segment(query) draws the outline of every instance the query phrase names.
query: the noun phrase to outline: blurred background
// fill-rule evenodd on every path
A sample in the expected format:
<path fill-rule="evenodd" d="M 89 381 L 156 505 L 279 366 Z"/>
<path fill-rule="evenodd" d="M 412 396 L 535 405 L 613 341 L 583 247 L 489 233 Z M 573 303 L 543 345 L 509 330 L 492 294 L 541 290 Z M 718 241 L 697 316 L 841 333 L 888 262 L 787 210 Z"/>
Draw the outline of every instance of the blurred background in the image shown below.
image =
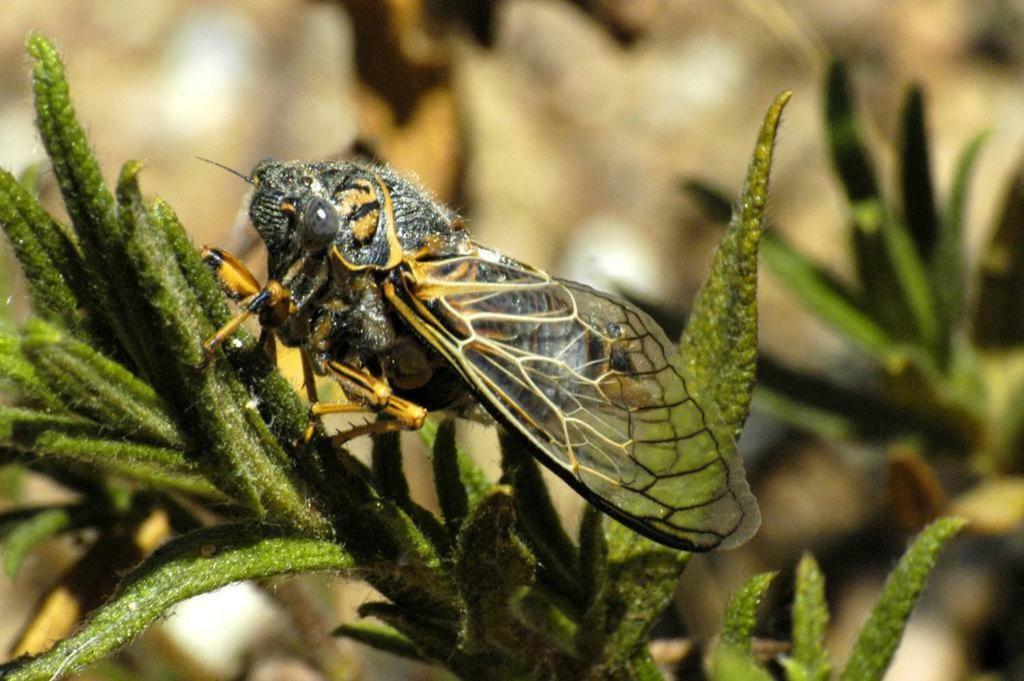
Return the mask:
<path fill-rule="evenodd" d="M 907 85 L 918 82 L 924 94 L 932 176 L 940 199 L 948 195 L 958 155 L 972 137 L 990 131 L 973 176 L 964 225 L 968 271 L 981 263 L 1013 183 L 1024 140 L 1024 6 L 1022 0 L 536 0 L 148 0 L 3 0 L 0 37 L 0 164 L 17 174 L 46 158 L 34 128 L 25 37 L 30 29 L 47 34 L 64 52 L 74 102 L 109 179 L 130 157 L 144 160 L 143 189 L 174 205 L 196 244 L 212 243 L 242 255 L 259 273 L 263 248 L 240 214 L 247 188 L 239 179 L 195 157 L 209 158 L 247 173 L 259 159 L 341 159 L 359 144 L 409 174 L 463 214 L 475 239 L 532 265 L 634 298 L 657 312 L 676 336 L 706 269 L 722 226 L 683 186 L 695 178 L 737 195 L 764 110 L 781 89 L 794 90 L 780 133 L 770 199 L 772 229 L 843 282 L 856 278 L 849 247 L 850 207 L 829 158 L 822 92 L 831 61 L 846 63 L 860 123 L 885 193 L 896 183 L 896 146 Z M 699 678 L 699 645 L 715 633 L 727 596 L 755 571 L 781 570 L 760 634 L 785 638 L 792 570 L 802 551 L 812 551 L 822 563 L 833 613 L 829 647 L 841 661 L 907 539 L 929 515 L 948 508 L 984 517 L 946 552 L 913 619 L 889 679 L 1024 678 L 1024 537 L 1015 529 L 1024 503 L 1016 464 L 985 468 L 962 452 L 930 453 L 914 439 L 827 436 L 760 394 L 740 446 L 765 520 L 757 538 L 738 551 L 695 558 L 684 575 L 674 606 L 656 630 L 658 654 L 684 678 Z M 183 607 L 121 657 L 142 678 L 318 679 L 327 667 L 343 679 L 445 678 L 442 674 L 327 635 L 369 597 L 365 586 L 315 578 L 230 589 Z M 886 387 L 872 360 L 817 318 L 767 270 L 761 278 L 761 335 L 764 354 L 789 371 L 870 394 Z M 0 646 L 13 642 L 38 598 L 81 550 L 67 538 L 32 556 L 15 582 L 0 576 Z M 429 462 L 411 454 L 405 459 L 416 490 L 429 495 Z M 562 482 L 550 481 L 568 523 L 574 524 L 580 501 Z M 52 178 L 43 173 L 41 191 L 55 214 L 61 211 Z M 58 499 L 61 491 L 28 484 L 28 499 Z M 985 481 L 1003 487 L 981 490 L 982 502 L 963 497 Z M 309 662 L 310 640 L 330 663 Z M 476 427 L 468 436 L 485 443 L 493 434 Z M 6 302 L 22 317 L 24 304 L 16 295 Z M 901 460 L 911 482 L 898 484 Z M 82 678 L 116 678 L 101 669 Z"/>

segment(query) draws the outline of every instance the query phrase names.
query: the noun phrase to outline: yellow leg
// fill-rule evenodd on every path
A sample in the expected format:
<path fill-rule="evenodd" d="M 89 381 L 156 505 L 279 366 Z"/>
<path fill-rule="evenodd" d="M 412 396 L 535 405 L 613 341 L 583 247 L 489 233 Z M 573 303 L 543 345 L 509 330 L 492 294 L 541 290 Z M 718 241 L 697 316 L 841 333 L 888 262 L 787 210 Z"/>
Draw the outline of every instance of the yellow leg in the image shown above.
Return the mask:
<path fill-rule="evenodd" d="M 204 365 L 208 362 L 217 348 L 238 329 L 241 324 L 250 317 L 266 309 L 272 310 L 281 321 L 294 311 L 294 304 L 291 300 L 289 292 L 277 281 L 272 280 L 255 294 L 243 300 L 244 309 L 226 323 L 212 336 L 203 342 Z"/>
<path fill-rule="evenodd" d="M 330 374 L 344 385 L 353 385 L 365 393 L 364 400 L 360 402 L 316 403 L 311 404 L 310 411 L 311 418 L 316 419 L 325 415 L 334 414 L 368 413 L 373 412 L 389 414 L 394 420 L 372 422 L 354 427 L 333 437 L 332 441 L 339 444 L 363 435 L 398 430 L 417 430 L 422 427 L 428 412 L 425 408 L 393 394 L 392 390 L 384 380 L 357 368 L 337 361 L 328 361 L 326 366 Z"/>
<path fill-rule="evenodd" d="M 227 251 L 203 245 L 202 258 L 224 284 L 233 297 L 240 299 L 255 295 L 260 291 L 261 287 L 255 277 L 237 258 Z"/>
<path fill-rule="evenodd" d="M 331 437 L 331 442 L 336 446 L 340 446 L 351 440 L 364 435 L 369 435 L 390 432 L 396 430 L 415 430 L 422 426 L 422 421 L 418 427 L 412 427 L 399 420 L 388 420 L 384 421 L 377 421 L 354 427 L 344 432 L 338 433 Z"/>

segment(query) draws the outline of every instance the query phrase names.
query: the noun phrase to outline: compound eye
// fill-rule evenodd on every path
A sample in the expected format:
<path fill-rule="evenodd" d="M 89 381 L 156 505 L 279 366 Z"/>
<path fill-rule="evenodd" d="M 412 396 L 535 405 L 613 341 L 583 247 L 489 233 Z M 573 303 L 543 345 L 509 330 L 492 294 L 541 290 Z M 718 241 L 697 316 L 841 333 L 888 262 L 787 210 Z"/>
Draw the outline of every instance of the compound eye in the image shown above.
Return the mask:
<path fill-rule="evenodd" d="M 313 249 L 323 248 L 329 244 L 337 234 L 340 223 L 339 215 L 333 205 L 326 199 L 319 197 L 313 197 L 307 203 L 302 212 L 301 219 L 303 234 L 303 240 L 306 248 Z"/>

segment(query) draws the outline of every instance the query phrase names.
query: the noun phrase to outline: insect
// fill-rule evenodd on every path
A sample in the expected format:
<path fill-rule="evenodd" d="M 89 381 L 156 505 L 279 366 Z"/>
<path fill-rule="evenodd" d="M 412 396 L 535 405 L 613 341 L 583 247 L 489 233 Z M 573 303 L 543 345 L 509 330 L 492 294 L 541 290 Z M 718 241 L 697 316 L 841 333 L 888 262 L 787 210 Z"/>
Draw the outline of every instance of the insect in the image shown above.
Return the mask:
<path fill-rule="evenodd" d="M 398 429 L 419 429 L 430 410 L 446 410 L 469 416 L 481 407 L 497 422 L 528 444 L 537 458 L 602 511 L 641 534 L 668 546 L 700 551 L 737 546 L 753 534 L 761 519 L 732 442 L 723 443 L 712 427 L 718 417 L 713 404 L 695 393 L 677 349 L 649 316 L 631 304 L 578 283 L 562 280 L 473 242 L 458 216 L 389 168 L 363 162 L 264 162 L 245 178 L 254 186 L 248 216 L 267 247 L 269 282 L 262 286 L 235 257 L 222 250 L 208 249 L 206 256 L 232 295 L 242 303 L 241 312 L 204 344 L 209 356 L 250 315 L 284 344 L 300 348 L 312 418 L 334 413 L 375 412 L 389 415 L 340 434 L 341 439 Z M 331 376 L 341 385 L 348 401 L 322 404 L 316 397 L 315 376 Z"/>

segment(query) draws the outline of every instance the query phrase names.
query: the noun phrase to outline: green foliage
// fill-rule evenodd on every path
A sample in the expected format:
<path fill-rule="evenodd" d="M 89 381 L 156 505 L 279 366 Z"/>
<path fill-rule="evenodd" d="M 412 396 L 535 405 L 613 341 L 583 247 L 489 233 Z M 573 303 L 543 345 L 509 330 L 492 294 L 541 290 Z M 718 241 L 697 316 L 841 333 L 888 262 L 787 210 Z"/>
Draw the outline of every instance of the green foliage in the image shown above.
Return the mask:
<path fill-rule="evenodd" d="M 200 343 L 231 316 L 222 294 L 167 203 L 146 200 L 139 186 L 140 163 L 125 163 L 114 192 L 109 191 L 73 109 L 62 63 L 47 39 L 29 36 L 38 127 L 70 217 L 70 226 L 53 219 L 11 174 L 0 172 L 0 221 L 23 268 L 37 316 L 19 330 L 0 334 L 0 372 L 16 403 L 0 408 L 2 462 L 16 461 L 82 494 L 80 505 L 23 509 L 0 516 L 0 538 L 5 539 L 5 568 L 13 576 L 27 552 L 49 537 L 90 527 L 105 536 L 127 518 L 157 507 L 167 510 L 180 534 L 137 565 L 110 566 L 125 573 L 118 590 L 71 635 L 47 652 L 0 666 L 4 679 L 55 679 L 90 665 L 136 637 L 177 602 L 236 581 L 324 570 L 366 580 L 386 599 L 361 606 L 362 622 L 343 625 L 335 633 L 399 655 L 444 665 L 464 678 L 660 678 L 645 645 L 650 626 L 667 605 L 689 555 L 654 544 L 588 507 L 575 541 L 561 524 L 533 458 L 517 438 L 502 437 L 502 484 L 491 484 L 456 442 L 454 423 L 428 424 L 422 434 L 432 452 L 440 519 L 411 498 L 397 436 L 377 437 L 368 467 L 317 429 L 306 439 L 307 409 L 251 337 L 242 331 L 206 366 Z M 718 427 L 730 438 L 739 433 L 749 404 L 756 346 L 756 265 L 774 136 L 787 94 L 771 107 L 757 143 L 740 210 L 721 245 L 682 348 L 722 420 Z"/>
<path fill-rule="evenodd" d="M 962 519 L 951 517 L 941 519 L 930 525 L 918 538 L 901 559 L 886 581 L 883 592 L 858 637 L 842 677 L 846 681 L 870 681 L 881 679 L 895 652 L 911 611 L 924 586 L 925 582 L 935 565 L 938 553 L 949 539 L 958 533 L 965 524 Z"/>
<path fill-rule="evenodd" d="M 727 607 L 724 621 L 722 626 L 721 637 L 723 644 L 749 649 L 753 632 L 756 622 L 756 612 L 762 601 L 766 592 L 775 576 L 775 573 L 764 573 L 751 578 L 742 588 L 733 595 Z"/>
<path fill-rule="evenodd" d="M 809 554 L 804 554 L 798 566 L 796 576 L 796 590 L 793 606 L 793 648 L 792 657 L 787 664 L 787 671 L 792 679 L 799 678 L 808 681 L 827 681 L 831 671 L 831 664 L 824 646 L 826 630 L 829 619 L 824 587 L 824 578 L 814 558 Z"/>
<path fill-rule="evenodd" d="M 889 576 L 879 599 L 859 634 L 850 658 L 840 677 L 845 681 L 881 681 L 899 644 L 908 619 L 943 546 L 964 527 L 964 520 L 947 516 L 931 524 L 918 536 Z M 829 616 L 824 594 L 824 579 L 814 558 L 806 554 L 798 565 L 793 605 L 792 654 L 778 659 L 789 681 L 827 681 L 831 676 L 831 664 L 824 646 L 825 631 Z M 751 653 L 751 635 L 755 625 L 756 611 L 773 576 L 765 574 L 753 577 L 730 601 L 721 633 L 721 639 L 712 659 L 710 676 L 717 681 L 742 681 L 773 678 Z"/>
<path fill-rule="evenodd" d="M 1005 396 L 1024 394 L 1024 346 L 1021 269 L 1024 258 L 1024 185 L 1019 176 L 1009 188 L 999 222 L 977 273 L 967 272 L 963 231 L 970 179 L 986 136 L 980 133 L 967 143 L 957 164 L 950 189 L 943 198 L 933 185 L 924 96 L 918 87 L 909 88 L 902 112 L 893 197 L 885 192 L 876 163 L 863 138 L 849 77 L 841 63 L 830 67 L 825 88 L 825 116 L 832 162 L 848 203 L 850 252 L 857 281 L 845 284 L 774 233 L 766 235 L 761 252 L 770 270 L 805 306 L 876 363 L 881 391 L 872 393 L 804 375 L 769 360 L 763 360 L 758 402 L 778 417 L 826 436 L 875 441 L 910 439 L 930 451 L 969 456 L 978 469 L 994 473 L 1019 473 L 1024 465 L 1024 423 L 1014 417 L 1019 402 Z M 713 188 L 693 180 L 686 187 L 713 217 L 729 202 Z M 974 286 L 969 278 L 977 279 L 979 294 L 970 306 L 965 292 Z"/>

